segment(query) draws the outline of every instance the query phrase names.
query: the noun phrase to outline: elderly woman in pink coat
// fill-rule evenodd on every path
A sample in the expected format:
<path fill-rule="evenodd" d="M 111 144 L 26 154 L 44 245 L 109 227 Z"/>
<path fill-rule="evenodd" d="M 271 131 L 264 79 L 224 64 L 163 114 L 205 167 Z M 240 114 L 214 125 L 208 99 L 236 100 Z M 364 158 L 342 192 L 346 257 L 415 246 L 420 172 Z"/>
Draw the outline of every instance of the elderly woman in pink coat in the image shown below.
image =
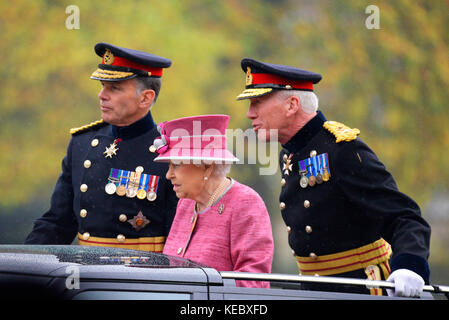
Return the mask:
<path fill-rule="evenodd" d="M 231 164 L 238 161 L 226 148 L 226 138 L 225 133 L 229 120 L 229 115 L 204 115 L 173 120 L 159 125 L 161 137 L 153 141 L 159 155 L 154 161 L 159 162 L 169 162 L 169 169 L 166 176 L 171 182 L 179 200 L 175 217 L 163 250 L 164 254 L 183 257 L 209 266 L 221 271 L 233 271 L 267 273 L 271 272 L 274 247 L 270 219 L 264 202 L 256 191 L 227 176 L 230 170 Z M 236 281 L 237 286 L 266 287 L 270 286 L 267 282 L 247 281 Z"/>

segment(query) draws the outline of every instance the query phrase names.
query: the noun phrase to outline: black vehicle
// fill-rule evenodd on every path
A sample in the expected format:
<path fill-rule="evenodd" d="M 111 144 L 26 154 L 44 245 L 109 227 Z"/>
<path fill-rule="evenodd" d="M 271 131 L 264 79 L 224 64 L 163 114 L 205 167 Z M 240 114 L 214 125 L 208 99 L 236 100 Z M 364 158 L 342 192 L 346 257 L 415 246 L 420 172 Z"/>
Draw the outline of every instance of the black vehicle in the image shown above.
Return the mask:
<path fill-rule="evenodd" d="M 391 297 L 344 293 L 309 291 L 301 290 L 299 282 L 310 281 L 345 281 L 341 278 L 297 276 L 293 275 L 257 274 L 230 272 L 220 272 L 212 268 L 185 259 L 156 253 L 107 247 L 89 247 L 74 245 L 0 245 L 0 288 L 3 299 L 109 300 L 277 300 L 281 299 L 298 300 L 306 299 L 321 300 L 330 300 L 401 299 Z M 245 279 L 271 281 L 271 289 L 235 287 L 235 279 Z M 447 287 L 437 287 L 426 286 L 431 291 L 449 291 Z M 366 280 L 349 279 L 357 285 L 366 285 Z M 434 299 L 430 293 L 424 292 L 421 299 Z M 368 283 L 378 285 L 381 281 Z M 379 285 L 387 285 L 390 283 L 383 282 Z"/>

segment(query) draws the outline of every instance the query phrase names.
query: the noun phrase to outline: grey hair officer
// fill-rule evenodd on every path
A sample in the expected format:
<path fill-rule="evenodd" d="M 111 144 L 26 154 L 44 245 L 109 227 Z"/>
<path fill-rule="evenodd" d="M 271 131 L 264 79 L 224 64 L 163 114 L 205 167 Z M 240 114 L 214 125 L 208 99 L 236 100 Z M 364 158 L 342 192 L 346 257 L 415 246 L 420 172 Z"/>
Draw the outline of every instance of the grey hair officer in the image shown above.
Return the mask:
<path fill-rule="evenodd" d="M 288 240 L 302 275 L 324 275 L 388 280 L 395 283 L 395 290 L 387 294 L 415 296 L 421 294 L 424 283 L 429 283 L 429 269 L 427 260 L 429 255 L 430 227 L 422 217 L 418 205 L 410 198 L 399 191 L 393 178 L 369 147 L 358 137 L 360 131 L 335 121 L 328 121 L 318 107 L 318 97 L 313 93 L 314 87 L 322 78 L 320 74 L 289 66 L 266 63 L 246 58 L 241 61 L 241 66 L 246 75 L 246 88 L 236 99 L 250 99 L 250 106 L 247 115 L 260 139 L 270 140 L 269 130 L 277 130 L 278 140 L 282 146 L 280 157 L 281 175 L 280 211 L 287 226 Z M 370 293 L 380 295 L 383 291 L 373 288 Z M 342 290 L 338 288 L 319 286 L 325 290 Z M 349 287 L 347 291 L 358 291 Z"/>

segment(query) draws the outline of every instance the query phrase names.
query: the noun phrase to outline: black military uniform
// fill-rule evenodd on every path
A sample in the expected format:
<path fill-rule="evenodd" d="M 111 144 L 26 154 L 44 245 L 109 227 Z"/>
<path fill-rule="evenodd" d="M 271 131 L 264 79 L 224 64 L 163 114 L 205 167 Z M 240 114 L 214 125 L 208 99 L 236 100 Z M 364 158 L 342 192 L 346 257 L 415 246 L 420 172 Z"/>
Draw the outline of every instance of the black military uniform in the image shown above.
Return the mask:
<path fill-rule="evenodd" d="M 297 260 L 300 273 L 306 275 L 328 275 L 359 278 L 386 279 L 392 271 L 403 268 L 411 270 L 420 275 L 427 284 L 429 280 L 429 270 L 427 259 L 429 255 L 430 227 L 421 216 L 419 207 L 413 200 L 399 191 L 393 178 L 369 147 L 357 135 L 361 132 L 334 121 L 327 121 L 319 110 L 316 115 L 283 146 L 280 155 L 281 179 L 280 210 L 287 227 L 289 243 Z M 286 66 L 267 64 L 250 59 L 243 59 L 241 68 L 247 72 L 247 88 L 237 99 L 242 99 L 260 96 L 279 89 L 313 90 L 313 84 L 319 82 L 322 77 L 318 74 Z M 322 287 L 326 290 L 342 290 L 332 286 Z M 372 294 L 380 294 L 373 289 Z M 352 288 L 347 291 L 359 291 Z"/>
<path fill-rule="evenodd" d="M 52 196 L 50 209 L 36 221 L 33 229 L 26 239 L 26 244 L 71 244 L 76 234 L 80 245 L 110 246 L 161 252 L 176 210 L 177 198 L 170 183 L 165 177 L 168 168 L 166 164 L 152 162 L 157 154 L 150 150 L 154 140 L 159 134 L 150 112 L 145 117 L 128 126 L 120 127 L 108 124 L 101 120 L 82 127 L 71 130 L 72 138 L 68 147 L 67 154 L 62 163 L 62 171 Z M 161 76 L 162 70 L 171 64 L 170 60 L 142 52 L 100 43 L 95 48 L 98 55 L 103 57 L 103 62 L 90 78 L 105 81 L 118 81 L 140 76 Z"/>

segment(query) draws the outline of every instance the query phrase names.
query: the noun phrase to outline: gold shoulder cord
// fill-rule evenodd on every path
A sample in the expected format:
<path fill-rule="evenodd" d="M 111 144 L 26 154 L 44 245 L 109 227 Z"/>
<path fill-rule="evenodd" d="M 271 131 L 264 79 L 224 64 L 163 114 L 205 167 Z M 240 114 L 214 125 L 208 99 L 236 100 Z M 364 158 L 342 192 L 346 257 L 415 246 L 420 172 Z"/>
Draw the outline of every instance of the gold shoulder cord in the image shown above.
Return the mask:
<path fill-rule="evenodd" d="M 74 134 L 85 130 L 93 127 L 102 123 L 103 123 L 103 119 L 96 121 L 86 125 L 79 127 L 70 129 L 70 134 Z"/>
<path fill-rule="evenodd" d="M 324 122 L 323 127 L 333 134 L 336 138 L 336 143 L 338 143 L 342 141 L 346 141 L 348 142 L 356 139 L 358 134 L 360 134 L 360 130 L 356 128 L 350 128 L 343 124 L 335 121 L 328 121 Z"/>

